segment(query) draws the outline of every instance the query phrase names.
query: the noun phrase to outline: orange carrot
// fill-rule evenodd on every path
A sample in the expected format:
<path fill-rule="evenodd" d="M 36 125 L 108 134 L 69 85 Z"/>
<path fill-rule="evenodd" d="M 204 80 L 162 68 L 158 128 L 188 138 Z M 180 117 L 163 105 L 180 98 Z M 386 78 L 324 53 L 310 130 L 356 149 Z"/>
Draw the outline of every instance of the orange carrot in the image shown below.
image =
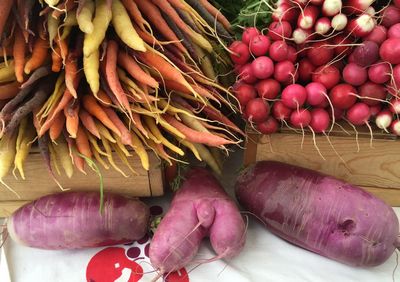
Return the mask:
<path fill-rule="evenodd" d="M 61 50 L 59 45 L 56 45 L 52 53 L 51 52 L 52 60 L 52 71 L 55 72 L 60 72 L 63 65 L 63 63 L 61 55 Z"/>
<path fill-rule="evenodd" d="M 80 120 L 85 128 L 93 135 L 99 139 L 101 138 L 100 134 L 97 128 L 93 118 L 86 110 L 82 109 L 80 109 L 79 116 Z"/>
<path fill-rule="evenodd" d="M 97 99 L 100 103 L 102 106 L 107 107 L 111 106 L 112 105 L 112 101 L 108 95 L 102 90 L 100 89 L 97 95 Z"/>
<path fill-rule="evenodd" d="M 206 0 L 198 0 L 203 7 L 215 18 L 229 31 L 231 28 L 230 22 L 227 19 L 220 11 Z"/>
<path fill-rule="evenodd" d="M 14 65 L 15 71 L 15 75 L 17 79 L 18 82 L 22 83 L 24 80 L 24 75 L 25 55 L 26 45 L 23 33 L 20 28 L 17 27 L 15 32 L 15 36 L 13 50 L 13 54 L 15 66 Z"/>
<path fill-rule="evenodd" d="M 98 119 L 105 126 L 111 130 L 115 133 L 120 137 L 121 133 L 111 120 L 108 117 L 101 106 L 97 103 L 95 98 L 91 95 L 84 95 L 82 99 L 83 105 L 87 112 Z"/>
<path fill-rule="evenodd" d="M 179 131 L 184 134 L 187 140 L 194 143 L 199 143 L 214 147 L 218 147 L 221 146 L 235 143 L 234 141 L 228 140 L 218 136 L 214 135 L 209 132 L 199 132 L 191 128 L 180 122 L 175 118 L 166 114 L 162 116 L 168 123 L 174 127 Z"/>
<path fill-rule="evenodd" d="M 132 118 L 132 114 L 127 96 L 122 87 L 119 80 L 117 72 L 118 44 L 114 41 L 109 41 L 107 45 L 107 49 L 106 60 L 105 70 L 106 78 L 112 92 L 113 92 L 122 108 L 122 109 L 127 111 Z"/>
<path fill-rule="evenodd" d="M 139 114 L 135 113 L 133 113 L 133 120 L 135 124 L 135 126 L 142 134 L 148 138 L 148 133 L 145 128 L 144 128 Z"/>
<path fill-rule="evenodd" d="M 129 14 L 132 19 L 133 19 L 132 22 L 137 23 L 144 32 L 146 30 L 145 25 L 146 24 L 148 24 L 142 16 L 142 15 L 138 7 L 133 0 L 122 0 L 121 1 L 125 7 Z"/>
<path fill-rule="evenodd" d="M 57 19 L 64 13 L 68 15 L 68 11 L 71 11 L 76 5 L 77 4 L 76 1 L 72 0 L 66 0 L 65 2 L 61 3 L 57 6 L 57 9 L 54 9 L 53 13 L 52 11 L 52 17 L 56 18 Z"/>
<path fill-rule="evenodd" d="M 79 110 L 79 103 L 76 103 L 76 100 L 72 100 L 68 106 L 64 108 L 64 114 L 66 118 L 66 128 L 71 137 L 75 139 L 77 137 L 77 133 L 79 125 L 79 114 L 78 116 Z"/>
<path fill-rule="evenodd" d="M 152 77 L 144 71 L 142 69 L 138 64 L 133 57 L 124 52 L 120 52 L 118 55 L 118 64 L 126 70 L 133 78 L 142 83 L 152 87 L 154 88 L 158 88 L 159 87 L 159 83 Z"/>
<path fill-rule="evenodd" d="M 58 46 L 60 50 L 60 54 L 63 61 L 64 62 L 65 62 L 68 54 L 68 45 L 66 39 L 62 40 L 61 40 L 59 36 L 57 36 L 56 41 L 55 39 L 57 46 Z"/>
<path fill-rule="evenodd" d="M 71 55 L 73 54 L 69 54 L 66 61 L 65 66 L 65 83 L 67 88 L 75 99 L 77 98 L 77 93 L 75 88 L 74 87 L 74 82 L 76 78 L 78 72 L 78 68 L 76 59 Z"/>
<path fill-rule="evenodd" d="M 92 153 L 90 148 L 90 144 L 86 133 L 82 126 L 79 126 L 77 132 L 76 141 L 76 145 L 79 152 L 83 155 L 89 158 L 93 157 L 92 156 Z"/>
<path fill-rule="evenodd" d="M 190 95 L 192 92 L 189 90 L 184 86 L 183 85 L 172 80 L 164 80 L 164 83 L 167 89 L 179 92 Z M 218 101 L 208 90 L 198 85 L 191 85 L 196 92 L 203 97 Z"/>
<path fill-rule="evenodd" d="M 126 145 L 130 145 L 133 146 L 132 143 L 132 137 L 130 132 L 123 122 L 121 120 L 116 113 L 114 109 L 108 108 L 103 108 L 107 115 L 114 124 L 119 130 L 121 133 L 121 140 L 122 144 Z"/>
<path fill-rule="evenodd" d="M 77 169 L 86 175 L 87 174 L 84 169 L 85 165 L 85 163 L 84 159 L 79 156 L 78 156 L 77 152 L 76 143 L 74 139 L 67 137 L 66 138 L 72 160 Z"/>
<path fill-rule="evenodd" d="M 154 37 L 151 34 L 144 31 L 139 27 L 136 23 L 132 22 L 132 25 L 135 30 L 138 34 L 145 42 L 151 46 L 152 46 L 155 44 L 161 45 L 161 43 Z"/>
<path fill-rule="evenodd" d="M 37 37 L 33 47 L 32 56 L 26 63 L 24 69 L 25 74 L 29 74 L 34 70 L 42 66 L 46 59 L 48 54 L 49 45 L 47 41 L 39 37 Z"/>
<path fill-rule="evenodd" d="M 54 142 L 61 134 L 64 128 L 65 122 L 65 115 L 62 113 L 58 113 L 52 125 L 49 130 L 49 135 L 52 141 Z"/>
<path fill-rule="evenodd" d="M 1 2 L 0 17 L 0 34 L 3 34 L 3 31 L 10 13 L 14 2 L 14 0 L 5 0 Z"/>
<path fill-rule="evenodd" d="M 4 100 L 13 98 L 19 93 L 20 89 L 20 83 L 16 81 L 14 81 L 14 82 L 6 84 L 0 85 L 0 100 Z"/>

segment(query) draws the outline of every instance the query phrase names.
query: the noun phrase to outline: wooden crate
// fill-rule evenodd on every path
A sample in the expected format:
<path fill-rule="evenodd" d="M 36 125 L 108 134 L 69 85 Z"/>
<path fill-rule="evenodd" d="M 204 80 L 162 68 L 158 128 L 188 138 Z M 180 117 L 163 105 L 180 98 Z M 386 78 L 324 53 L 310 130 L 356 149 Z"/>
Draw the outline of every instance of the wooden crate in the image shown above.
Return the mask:
<path fill-rule="evenodd" d="M 4 186 L 0 185 L 0 217 L 4 217 L 8 216 L 15 210 L 22 205 L 39 197 L 50 194 L 60 192 L 60 189 L 49 176 L 39 152 L 32 152 L 28 158 L 25 166 L 26 180 L 16 180 L 11 174 L 3 180 L 19 194 L 20 199 L 13 193 L 6 189 Z M 112 168 L 106 170 L 99 165 L 102 174 L 104 179 L 104 187 L 105 191 L 110 191 L 134 197 L 153 197 L 163 195 L 163 176 L 160 160 L 150 151 L 149 156 L 151 166 L 149 172 L 143 169 L 138 157 L 130 158 L 130 164 L 137 173 L 136 175 L 129 171 L 116 155 L 114 159 L 116 163 L 130 177 L 126 178 Z M 99 191 L 99 179 L 96 173 L 87 167 L 87 176 L 75 170 L 73 177 L 69 180 L 65 175 L 57 176 L 57 178 L 64 188 L 73 191 Z"/>
<path fill-rule="evenodd" d="M 302 135 L 287 131 L 267 136 L 262 136 L 249 131 L 249 139 L 246 148 L 244 160 L 245 165 L 262 160 L 274 160 L 284 162 L 319 171 L 359 186 L 374 194 L 393 206 L 400 206 L 400 141 L 393 136 L 385 134 L 375 133 L 371 149 L 370 142 L 370 134 L 365 131 L 359 133 L 358 140 L 360 150 L 358 152 L 355 135 L 348 135 L 336 129 L 330 135 L 330 140 L 339 155 L 343 158 L 344 162 L 336 154 L 327 140 L 326 136 L 320 135 L 315 138 L 317 145 L 325 159 L 320 156 L 314 144 L 312 135 L 306 132 L 302 147 Z"/>

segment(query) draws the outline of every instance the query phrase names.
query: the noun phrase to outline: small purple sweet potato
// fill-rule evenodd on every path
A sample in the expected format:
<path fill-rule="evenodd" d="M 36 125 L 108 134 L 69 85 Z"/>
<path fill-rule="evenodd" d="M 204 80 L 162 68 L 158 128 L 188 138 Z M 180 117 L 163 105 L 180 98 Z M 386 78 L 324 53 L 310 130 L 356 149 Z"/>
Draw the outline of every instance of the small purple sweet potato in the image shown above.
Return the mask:
<path fill-rule="evenodd" d="M 45 249 L 72 249 L 87 248 L 126 243 L 142 238 L 146 234 L 149 218 L 149 208 L 142 202 L 135 199 L 130 199 L 119 195 L 107 193 L 104 194 L 104 210 L 100 215 L 100 196 L 98 192 L 67 192 L 42 197 L 18 209 L 7 221 L 7 230 L 13 240 L 26 246 Z"/>
<path fill-rule="evenodd" d="M 360 188 L 314 171 L 274 161 L 262 161 L 246 169 L 239 177 L 236 184 L 236 194 L 239 201 L 246 209 L 257 216 L 271 232 L 296 245 L 321 255 L 349 265 L 366 267 L 380 265 L 390 257 L 398 246 L 399 222 L 392 208 L 379 199 L 366 192 Z"/>
<path fill-rule="evenodd" d="M 242 249 L 244 245 L 246 236 L 246 229 L 244 221 L 236 205 L 229 197 L 212 174 L 206 169 L 197 168 L 192 170 L 186 175 L 184 184 L 175 195 L 172 201 L 170 208 L 158 227 L 152 240 L 150 246 L 149 255 L 152 265 L 159 270 L 161 274 L 166 273 L 180 269 L 191 261 L 197 253 L 199 247 L 203 238 L 209 236 L 213 248 L 216 253 L 218 258 L 231 258 L 237 255 Z"/>

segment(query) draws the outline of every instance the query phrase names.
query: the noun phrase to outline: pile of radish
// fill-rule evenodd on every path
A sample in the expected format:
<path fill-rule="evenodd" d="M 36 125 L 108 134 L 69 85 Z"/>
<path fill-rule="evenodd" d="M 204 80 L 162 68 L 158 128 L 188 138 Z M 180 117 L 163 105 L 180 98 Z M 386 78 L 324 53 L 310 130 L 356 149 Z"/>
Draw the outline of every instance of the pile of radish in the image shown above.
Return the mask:
<path fill-rule="evenodd" d="M 374 6 L 372 0 L 279 0 L 272 16 L 273 22 L 262 31 L 254 27 L 246 28 L 243 32 L 241 41 L 234 41 L 229 48 L 237 76 L 237 81 L 233 87 L 244 117 L 255 128 L 263 134 L 270 134 L 276 132 L 281 124 L 296 129 L 307 129 L 317 133 L 324 133 L 329 131 L 337 121 L 342 119 L 354 126 L 366 125 L 371 130 L 370 124 L 374 123 L 379 128 L 400 136 L 400 122 L 397 116 L 400 112 L 400 99 L 399 95 L 400 83 L 400 2 L 396 0 L 384 7 Z"/>

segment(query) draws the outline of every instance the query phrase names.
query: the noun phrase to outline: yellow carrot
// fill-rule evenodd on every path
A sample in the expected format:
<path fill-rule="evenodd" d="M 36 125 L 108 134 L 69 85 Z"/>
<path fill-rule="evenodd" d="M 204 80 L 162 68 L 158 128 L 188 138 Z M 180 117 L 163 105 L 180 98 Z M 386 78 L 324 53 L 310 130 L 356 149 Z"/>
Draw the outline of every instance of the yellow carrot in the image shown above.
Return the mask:
<path fill-rule="evenodd" d="M 25 161 L 29 154 L 32 143 L 35 137 L 36 132 L 34 127 L 28 125 L 28 119 L 26 118 L 21 121 L 16 142 L 16 152 L 14 162 L 14 168 L 13 173 L 15 176 L 15 170 L 18 170 L 20 175 L 22 179 L 25 179 L 25 175 L 23 165 Z"/>
<path fill-rule="evenodd" d="M 15 71 L 15 67 L 14 60 L 9 60 L 8 62 L 8 66 L 6 63 L 1 63 L 0 66 L 0 83 L 15 81 L 16 80 Z"/>
<path fill-rule="evenodd" d="M 16 150 L 16 142 L 17 136 L 15 133 L 12 137 L 4 136 L 0 140 L 0 183 L 4 185 L 7 189 L 13 193 L 19 198 L 20 198 L 19 194 L 4 182 L 4 177 L 6 177 L 11 168 L 15 158 Z"/>
<path fill-rule="evenodd" d="M 91 90 L 97 99 L 97 93 L 99 92 L 100 86 L 99 65 L 100 57 L 99 59 L 100 53 L 98 49 L 96 49 L 88 56 L 84 56 L 83 59 L 84 73 Z"/>
<path fill-rule="evenodd" d="M 80 30 L 85 33 L 90 34 L 93 32 L 93 25 L 92 21 L 93 15 L 95 9 L 95 5 L 94 1 L 90 0 L 85 0 L 83 5 L 80 11 L 77 15 L 77 19 Z"/>
<path fill-rule="evenodd" d="M 139 138 L 135 133 L 132 133 L 132 140 L 133 148 L 138 156 L 139 156 L 143 168 L 148 171 L 149 169 L 149 158 L 146 150 Z"/>

